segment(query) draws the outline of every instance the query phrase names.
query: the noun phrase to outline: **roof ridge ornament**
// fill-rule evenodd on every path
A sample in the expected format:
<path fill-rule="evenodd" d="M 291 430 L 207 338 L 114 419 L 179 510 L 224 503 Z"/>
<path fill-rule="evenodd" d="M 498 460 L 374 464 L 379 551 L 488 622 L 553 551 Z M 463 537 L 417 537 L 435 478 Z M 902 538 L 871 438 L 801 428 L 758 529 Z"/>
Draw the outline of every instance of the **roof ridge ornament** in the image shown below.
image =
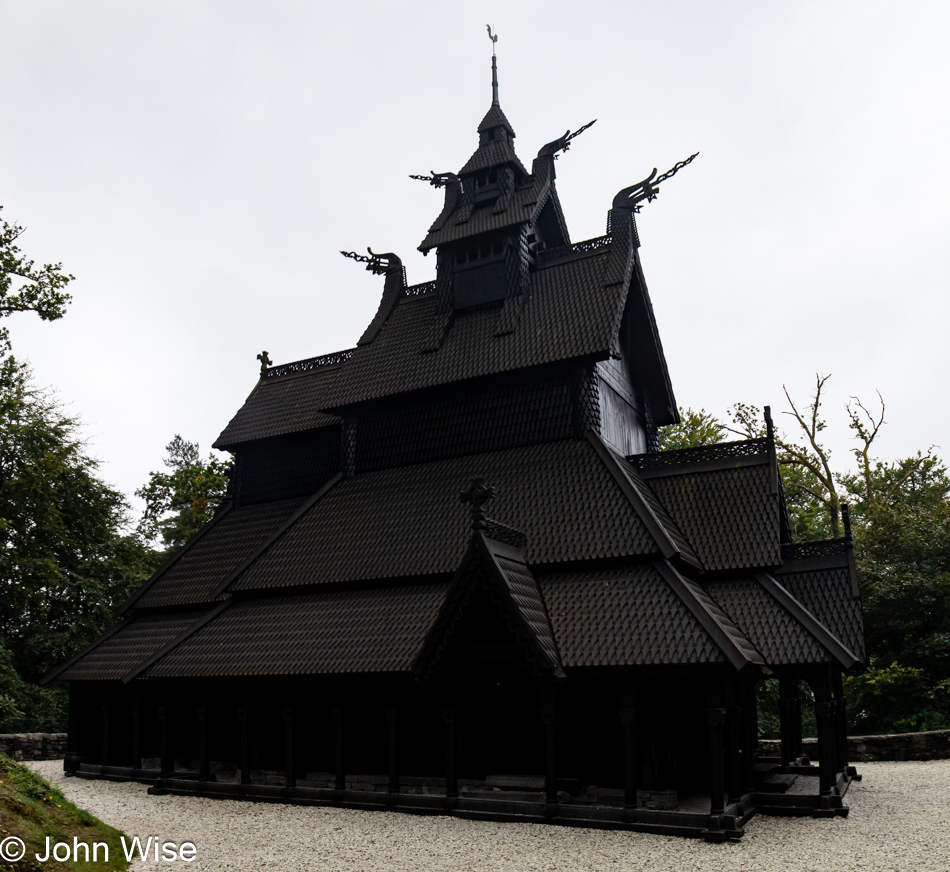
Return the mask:
<path fill-rule="evenodd" d="M 268 352 L 265 350 L 255 356 L 261 363 L 261 371 L 260 369 L 261 376 L 266 376 L 269 368 L 273 363 L 269 357 Z"/>
<path fill-rule="evenodd" d="M 367 264 L 366 269 L 376 275 L 386 274 L 394 269 L 401 267 L 401 259 L 393 253 L 374 253 L 369 246 L 367 249 L 369 256 L 356 253 L 352 251 L 339 251 L 343 256 Z"/>
<path fill-rule="evenodd" d="M 499 100 L 496 57 L 496 51 L 495 47 L 498 40 L 498 35 L 492 32 L 491 25 L 486 25 L 487 31 L 492 43 L 492 105 L 500 105 Z"/>
<path fill-rule="evenodd" d="M 698 151 L 686 159 L 678 162 L 669 170 L 658 177 L 656 167 L 647 178 L 618 192 L 613 201 L 612 209 L 631 209 L 638 214 L 644 201 L 649 202 L 655 200 L 659 192 L 659 185 L 674 175 L 681 169 L 689 164 L 699 155 Z"/>
<path fill-rule="evenodd" d="M 555 140 L 544 145 L 538 153 L 538 157 L 551 156 L 556 160 L 559 156 L 559 152 L 565 152 L 569 150 L 571 141 L 597 122 L 596 118 L 571 133 L 568 129 L 563 136 Z"/>
<path fill-rule="evenodd" d="M 429 175 L 419 175 L 411 174 L 408 176 L 412 179 L 424 181 L 437 188 L 442 188 L 454 182 L 458 181 L 458 176 L 452 172 L 448 172 L 438 173 L 432 170 Z"/>
<path fill-rule="evenodd" d="M 471 527 L 472 531 L 484 530 L 486 526 L 486 515 L 483 506 L 495 496 L 495 486 L 489 486 L 483 478 L 476 476 L 471 479 L 467 489 L 460 491 L 460 502 L 465 503 L 471 503 Z"/>

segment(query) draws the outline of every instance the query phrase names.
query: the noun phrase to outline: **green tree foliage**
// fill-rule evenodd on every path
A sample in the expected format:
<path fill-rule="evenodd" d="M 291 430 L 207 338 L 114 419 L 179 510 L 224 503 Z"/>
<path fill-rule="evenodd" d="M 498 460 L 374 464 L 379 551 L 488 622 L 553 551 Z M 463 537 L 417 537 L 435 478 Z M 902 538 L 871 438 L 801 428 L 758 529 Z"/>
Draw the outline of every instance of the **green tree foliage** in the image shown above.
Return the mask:
<path fill-rule="evenodd" d="M 95 461 L 87 455 L 77 435 L 77 422 L 63 413 L 54 400 L 33 385 L 27 368 L 11 357 L 7 327 L 0 327 L 0 730 L 14 718 L 57 718 L 65 711 L 63 688 L 40 688 L 36 683 L 45 673 L 97 637 L 114 622 L 116 607 L 149 575 L 156 556 L 138 537 L 123 532 L 127 508 L 121 495 L 98 479 Z M 0 220 L 0 319 L 17 312 L 33 312 L 46 321 L 61 318 L 70 299 L 65 287 L 74 277 L 64 273 L 60 264 L 38 266 L 21 252 L 18 242 L 25 228 Z"/>
<path fill-rule="evenodd" d="M 713 415 L 703 409 L 696 411 L 679 407 L 680 423 L 661 427 L 658 431 L 659 450 L 671 450 L 695 447 L 725 441 L 727 434 L 725 426 Z"/>
<path fill-rule="evenodd" d="M 873 656 L 871 673 L 849 681 L 850 689 L 860 704 L 851 706 L 855 723 L 869 730 L 950 728 L 950 476 L 944 463 L 930 452 L 893 463 L 873 461 L 856 473 L 841 478 L 854 504 L 854 533 L 868 644 Z"/>
<path fill-rule="evenodd" d="M 35 684 L 46 672 L 87 644 L 112 624 L 117 606 L 145 579 L 155 561 L 153 554 L 138 538 L 121 532 L 127 518 L 123 497 L 96 477 L 96 462 L 86 454 L 76 435 L 76 421 L 64 415 L 55 402 L 32 385 L 26 367 L 7 356 L 0 360 L 0 694 L 16 701 L 14 707 L 30 717 L 50 716 L 60 703 L 55 692 L 22 686 Z"/>
<path fill-rule="evenodd" d="M 23 255 L 16 242 L 26 229 L 15 223 L 11 224 L 0 218 L 0 318 L 16 312 L 32 311 L 44 320 L 55 320 L 62 317 L 71 298 L 64 288 L 75 278 L 63 272 L 61 264 L 46 264 L 40 267 Z M 0 349 L 6 350 L 9 346 L 8 329 L 0 326 Z"/>
<path fill-rule="evenodd" d="M 815 390 L 808 407 L 799 407 L 786 392 L 790 412 L 799 440 L 776 432 L 776 447 L 793 534 L 798 541 L 824 539 L 841 533 L 841 504 L 849 502 L 870 661 L 869 672 L 846 678 L 851 732 L 879 732 L 950 728 L 950 472 L 931 449 L 891 463 L 875 458 L 874 443 L 884 424 L 884 402 L 873 412 L 853 396 L 847 405 L 847 424 L 855 440 L 856 472 L 836 470 L 822 437 L 828 426 L 821 412 L 822 391 L 829 377 L 817 375 Z M 745 439 L 765 436 L 764 418 L 756 407 L 736 403 L 724 424 L 705 412 L 681 411 L 682 424 L 670 432 L 676 448 L 701 443 L 704 433 L 731 433 Z M 768 731 L 776 690 L 763 685 L 759 695 L 764 727 Z"/>
<path fill-rule="evenodd" d="M 151 472 L 148 484 L 136 491 L 136 495 L 145 500 L 146 506 L 138 530 L 149 542 L 160 538 L 169 552 L 181 546 L 211 518 L 224 497 L 228 486 L 229 459 L 218 459 L 211 453 L 205 461 L 201 459 L 199 445 L 185 440 L 177 433 L 166 447 L 167 454 L 163 462 L 168 472 Z"/>

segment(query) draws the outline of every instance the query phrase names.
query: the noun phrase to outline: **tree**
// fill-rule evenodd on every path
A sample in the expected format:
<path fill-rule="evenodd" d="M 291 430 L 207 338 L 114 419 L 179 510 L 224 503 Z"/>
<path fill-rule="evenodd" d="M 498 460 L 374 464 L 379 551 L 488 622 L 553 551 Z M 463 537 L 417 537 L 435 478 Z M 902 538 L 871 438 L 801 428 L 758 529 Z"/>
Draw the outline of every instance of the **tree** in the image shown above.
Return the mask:
<path fill-rule="evenodd" d="M 893 463 L 870 460 L 855 473 L 840 478 L 854 503 L 855 541 L 868 645 L 872 655 L 871 672 L 848 682 L 857 704 L 852 707 L 859 725 L 867 730 L 950 728 L 950 475 L 945 464 L 930 451 Z"/>
<path fill-rule="evenodd" d="M 38 267 L 24 256 L 16 243 L 26 229 L 15 223 L 11 224 L 0 218 L 0 318 L 16 312 L 33 311 L 42 319 L 50 321 L 62 317 L 71 298 L 64 288 L 75 278 L 63 272 L 61 263 L 49 264 Z M 7 327 L 0 327 L 0 350 L 9 350 L 9 336 Z"/>
<path fill-rule="evenodd" d="M 726 428 L 716 417 L 703 409 L 696 411 L 679 407 L 680 423 L 659 427 L 658 438 L 660 450 L 671 450 L 694 447 L 722 442 L 726 437 Z"/>
<path fill-rule="evenodd" d="M 134 492 L 147 503 L 138 530 L 148 540 L 162 539 L 168 552 L 174 550 L 186 542 L 210 519 L 226 494 L 228 483 L 229 461 L 210 454 L 205 462 L 201 460 L 199 445 L 185 440 L 177 433 L 166 447 L 167 455 L 163 462 L 169 472 L 152 472 L 146 485 Z"/>
<path fill-rule="evenodd" d="M 0 729 L 15 717 L 55 718 L 63 715 L 66 699 L 62 687 L 40 688 L 35 684 L 42 675 L 97 637 L 114 622 L 116 607 L 152 572 L 156 556 L 137 536 L 124 532 L 128 509 L 122 496 L 98 479 L 96 462 L 87 455 L 77 435 L 77 421 L 66 416 L 52 399 L 33 385 L 28 368 L 12 357 L 7 327 L 0 327 Z M 62 317 L 71 298 L 65 288 L 74 279 L 57 263 L 39 267 L 22 253 L 17 243 L 25 228 L 0 219 L 0 318 L 19 312 L 32 312 L 49 321 Z"/>
<path fill-rule="evenodd" d="M 155 563 L 152 553 L 137 537 L 123 533 L 128 511 L 122 496 L 98 479 L 95 461 L 87 455 L 76 434 L 76 421 L 64 415 L 55 402 L 32 385 L 28 369 L 8 355 L 0 360 L 0 686 L 0 696 L 19 699 L 16 707 L 32 716 L 57 709 L 57 700 L 33 686 L 45 673 L 94 639 L 113 623 L 116 609 L 148 575 Z"/>

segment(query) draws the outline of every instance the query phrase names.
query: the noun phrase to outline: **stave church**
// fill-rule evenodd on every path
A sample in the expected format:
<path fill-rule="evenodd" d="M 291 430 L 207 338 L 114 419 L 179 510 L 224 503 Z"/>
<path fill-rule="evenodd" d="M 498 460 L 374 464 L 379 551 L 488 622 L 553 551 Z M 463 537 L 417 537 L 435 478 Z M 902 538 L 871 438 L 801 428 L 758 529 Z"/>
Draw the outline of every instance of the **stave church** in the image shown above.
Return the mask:
<path fill-rule="evenodd" d="M 397 254 L 349 254 L 381 279 L 380 308 L 353 348 L 276 366 L 263 352 L 259 381 L 214 444 L 234 457 L 228 495 L 210 522 L 160 568 L 124 606 L 122 622 L 46 678 L 70 682 L 68 773 L 84 778 L 138 779 L 156 792 L 636 830 L 721 841 L 739 838 L 752 815 L 846 816 L 843 796 L 857 774 L 848 762 L 842 676 L 865 669 L 866 653 L 851 537 L 802 544 L 792 542 L 769 416 L 765 438 L 659 452 L 657 428 L 678 422 L 677 407 L 639 255 L 638 212 L 678 168 L 619 190 L 607 211 L 605 236 L 572 242 L 556 190 L 556 161 L 580 130 L 545 144 L 527 169 L 515 152 L 513 128 L 501 107 L 494 56 L 491 106 L 477 127 L 477 149 L 459 170 L 422 177 L 444 195 L 444 205 L 418 248 L 435 254 L 435 280 L 411 286 Z M 779 680 L 781 755 L 759 754 L 756 687 L 767 679 Z M 802 709 L 806 696 L 817 724 L 817 760 L 802 752 Z"/>

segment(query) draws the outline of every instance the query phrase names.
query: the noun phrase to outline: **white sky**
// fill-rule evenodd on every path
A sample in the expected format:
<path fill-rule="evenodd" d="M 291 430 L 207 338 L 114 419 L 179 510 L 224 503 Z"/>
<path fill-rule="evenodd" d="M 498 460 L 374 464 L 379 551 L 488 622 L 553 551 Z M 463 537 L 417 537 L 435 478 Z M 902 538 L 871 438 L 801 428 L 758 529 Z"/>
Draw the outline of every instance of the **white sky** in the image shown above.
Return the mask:
<path fill-rule="evenodd" d="M 639 216 L 642 258 L 679 404 L 721 413 L 736 400 L 784 410 L 783 383 L 805 404 L 817 372 L 832 373 L 826 408 L 838 466 L 848 466 L 844 403 L 852 393 L 870 402 L 879 388 L 889 407 L 879 455 L 890 460 L 934 444 L 950 455 L 950 411 L 946 400 L 950 202 L 950 4 L 943 2 L 565 2 L 280 2 L 0 0 L 0 198 L 5 218 L 28 226 L 21 247 L 39 262 L 60 260 L 76 278 L 70 312 L 52 325 L 25 314 L 10 320 L 15 350 L 81 419 L 104 478 L 130 495 L 161 462 L 165 445 L 176 432 L 207 449 L 256 382 L 260 349 L 279 363 L 351 347 L 377 308 L 383 282 L 337 254 L 340 249 L 395 251 L 403 257 L 411 284 L 434 278 L 434 260 L 414 251 L 441 208 L 442 195 L 407 174 L 459 169 L 477 145 L 475 128 L 490 104 L 489 21 L 497 31 L 502 106 L 517 132 L 516 147 L 526 166 L 543 143 L 596 117 L 598 121 L 558 163 L 558 187 L 574 241 L 602 234 L 611 199 L 619 189 L 698 150 L 702 152 Z"/>

